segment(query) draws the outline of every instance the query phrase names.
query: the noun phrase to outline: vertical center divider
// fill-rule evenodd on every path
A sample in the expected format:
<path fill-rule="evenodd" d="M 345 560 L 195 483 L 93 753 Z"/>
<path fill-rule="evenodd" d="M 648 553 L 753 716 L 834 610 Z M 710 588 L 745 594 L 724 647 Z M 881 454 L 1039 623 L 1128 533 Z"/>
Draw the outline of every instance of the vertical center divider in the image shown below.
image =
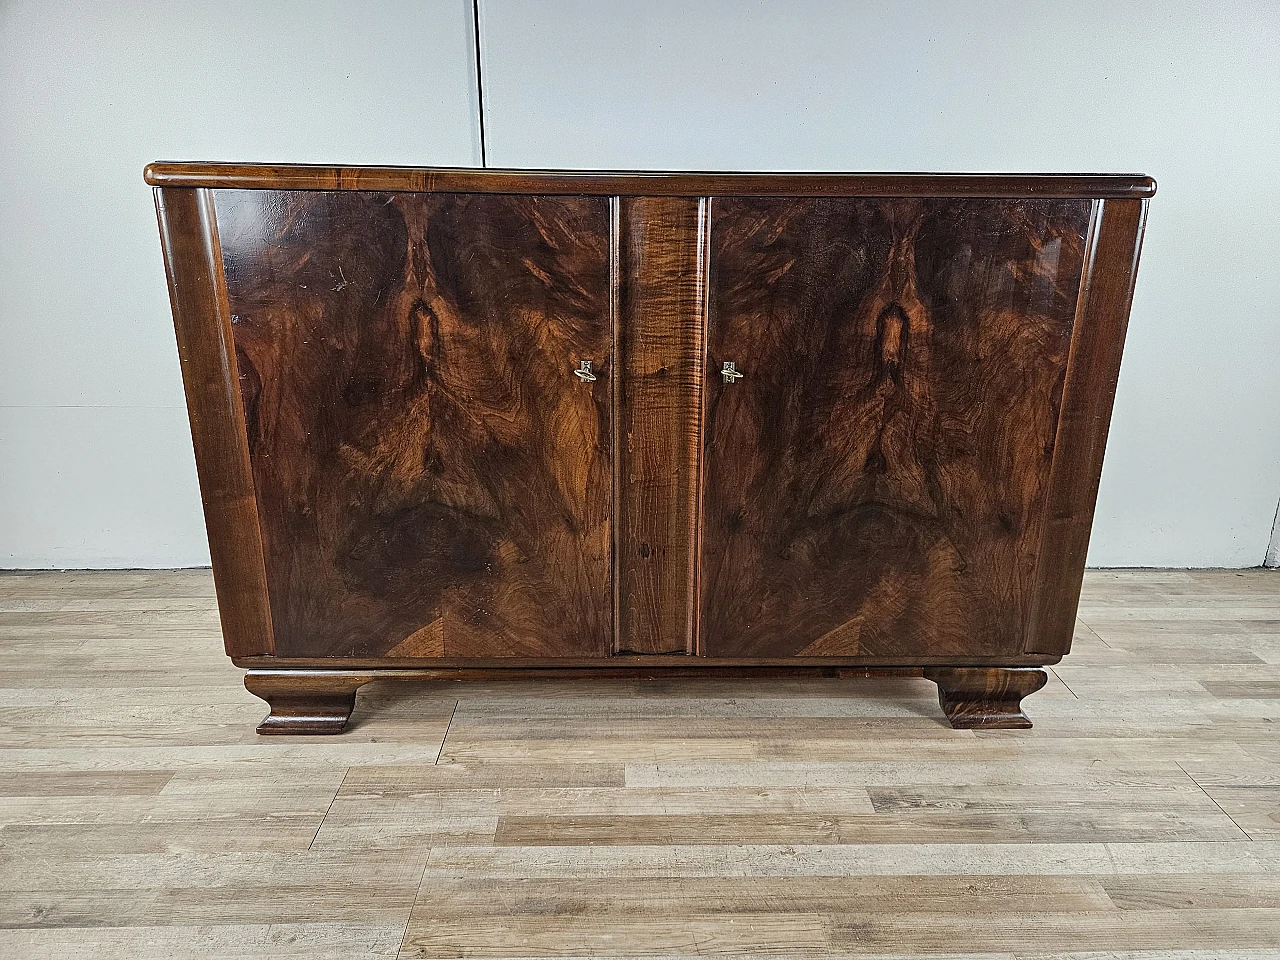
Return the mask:
<path fill-rule="evenodd" d="M 614 654 L 695 654 L 696 648 L 697 579 L 708 262 L 710 219 L 710 198 L 672 197 L 615 197 L 611 204 L 611 308 L 615 356 L 612 381 L 615 431 L 614 548 Z"/>

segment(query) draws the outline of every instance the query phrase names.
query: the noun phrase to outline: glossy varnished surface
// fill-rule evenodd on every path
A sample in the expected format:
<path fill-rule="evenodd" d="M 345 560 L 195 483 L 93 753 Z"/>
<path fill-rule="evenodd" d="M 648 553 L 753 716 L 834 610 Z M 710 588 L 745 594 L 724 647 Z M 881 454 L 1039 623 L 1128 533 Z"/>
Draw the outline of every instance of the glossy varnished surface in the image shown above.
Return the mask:
<path fill-rule="evenodd" d="M 216 191 L 216 205 L 276 638 L 280 656 L 586 656 L 607 654 L 610 634 L 609 514 L 611 498 L 607 201 L 595 198 Z M 594 361 L 598 381 L 583 382 L 572 373 L 584 359 Z"/>
<path fill-rule="evenodd" d="M 942 721 L 933 684 L 923 679 L 570 681 L 365 686 L 344 736 L 266 742 L 252 731 L 265 712 L 221 652 L 212 577 L 204 571 L 0 572 L 0 955 L 8 960 L 130 960 L 606 957 L 951 960 L 1274 960 L 1280 948 L 1280 580 L 1276 571 L 1088 573 L 1073 652 L 1031 699 L 1035 730 L 953 730 Z"/>
<path fill-rule="evenodd" d="M 166 263 L 166 272 L 212 561 L 219 570 L 218 593 L 225 651 L 231 657 L 273 654 L 274 644 L 256 499 L 244 427 L 230 314 L 226 296 L 212 193 L 206 190 L 158 189 L 155 198 Z"/>
<path fill-rule="evenodd" d="M 705 291 L 708 200 L 652 197 L 619 199 L 618 323 L 615 338 L 618 359 L 617 474 L 615 499 L 617 622 L 616 653 L 695 653 L 698 498 L 704 370 Z"/>
<path fill-rule="evenodd" d="M 733 360 L 745 378 L 731 385 L 714 378 L 708 383 L 702 559 L 702 648 L 710 656 L 995 655 L 1021 651 L 1032 597 L 1061 397 L 1092 204 L 1088 201 L 874 200 L 724 198 L 712 203 L 708 368 Z"/>
<path fill-rule="evenodd" d="M 1147 198 L 1155 194 L 1155 181 L 1144 175 L 1108 174 L 793 173 L 782 174 L 713 172 L 513 170 L 461 168 L 361 167 L 170 162 L 149 164 L 145 171 L 146 182 L 156 186 L 315 190 L 360 190 L 554 195 L 559 194 L 609 196 L 684 196 L 698 198 L 718 195 L 919 197 L 950 196 L 1005 198 Z"/>
<path fill-rule="evenodd" d="M 988 673 L 949 673 L 955 701 L 1000 714 L 1013 699 L 999 669 L 1052 664 L 1068 650 L 1151 180 L 1141 176 L 1049 175 L 604 173 L 160 163 L 146 172 L 156 192 L 229 654 L 247 668 L 285 731 L 314 715 L 336 730 L 351 703 L 347 682 L 292 683 L 279 671 L 397 669 L 480 679 L 498 670 L 600 670 L 610 656 L 617 675 L 674 675 L 682 669 L 840 671 L 856 667 L 983 668 Z M 730 362 L 745 380 L 721 377 Z"/>
<path fill-rule="evenodd" d="M 1080 592 L 1105 449 L 1138 266 L 1147 205 L 1139 201 L 1106 200 L 1099 203 L 1086 258 L 1094 266 L 1083 284 L 1055 448 L 1042 547 L 1037 563 L 1035 594 L 1024 651 L 1058 656 L 1070 650 L 1073 620 Z"/>
<path fill-rule="evenodd" d="M 1047 673 L 1041 668 L 1017 668 L 962 667 L 958 668 L 927 668 L 923 675 L 938 684 L 940 705 L 952 726 L 957 729 L 1028 729 L 1033 725 L 1021 706 L 1022 699 L 1044 687 L 1047 681 Z"/>

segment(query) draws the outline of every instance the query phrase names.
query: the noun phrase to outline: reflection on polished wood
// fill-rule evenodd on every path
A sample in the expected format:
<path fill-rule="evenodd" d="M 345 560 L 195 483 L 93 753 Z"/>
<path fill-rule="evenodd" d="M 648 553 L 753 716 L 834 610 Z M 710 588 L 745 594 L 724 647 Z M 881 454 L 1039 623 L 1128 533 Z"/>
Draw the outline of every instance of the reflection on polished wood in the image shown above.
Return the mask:
<path fill-rule="evenodd" d="M 955 729 L 994 729 L 1029 728 L 1032 724 L 1021 708 L 1022 699 L 1045 686 L 1048 677 L 1044 670 L 1036 668 L 966 667 L 925 668 L 924 676 L 938 684 L 940 705 Z"/>
<path fill-rule="evenodd" d="M 703 546 L 702 639 L 708 656 L 898 655 L 905 664 L 923 655 L 993 656 L 1021 653 L 1042 537 L 1044 509 L 1092 204 L 1088 202 L 728 198 L 712 204 L 709 363 L 737 360 L 743 381 L 708 385 Z"/>
<path fill-rule="evenodd" d="M 963 196 L 993 198 L 1034 198 L 1101 197 L 1117 199 L 1145 199 L 1155 195 L 1156 181 L 1144 175 L 1049 174 L 1045 175 L 908 173 L 832 174 L 687 173 L 654 171 L 545 171 L 517 169 L 370 167 L 159 162 L 146 166 L 145 181 L 156 187 L 382 191 L 607 196 L 626 195 L 699 197 L 742 193 L 760 196 Z"/>
<path fill-rule="evenodd" d="M 1087 576 L 1071 659 L 1049 669 L 1032 730 L 951 730 L 938 711 L 934 684 L 922 678 L 483 682 L 364 686 L 346 736 L 261 740 L 251 729 L 263 712 L 216 646 L 220 628 L 210 572 L 0 573 L 0 956 L 28 959 L 83 956 L 155 960 L 213 954 L 240 958 L 495 957 L 734 956 L 944 958 L 967 960 L 1263 960 L 1280 950 L 1280 574 L 1272 572 L 1093 572 Z"/>
<path fill-rule="evenodd" d="M 603 655 L 609 646 L 610 435 L 607 202 L 603 199 L 227 191 L 215 195 L 248 439 L 265 551 L 277 656 L 481 657 Z M 573 375 L 582 360 L 593 361 L 600 379 L 590 384 Z"/>
<path fill-rule="evenodd" d="M 789 667 L 797 678 L 879 668 L 933 672 L 952 723 L 1003 728 L 1029 722 L 1019 704 L 1043 669 L 1068 653 L 1152 180 L 1133 176 L 603 174 L 206 165 L 151 166 L 228 653 L 272 708 L 262 733 L 341 732 L 357 687 L 373 678 L 676 677 L 689 670 L 757 678 Z"/>
<path fill-rule="evenodd" d="M 619 289 L 615 343 L 618 359 L 618 443 L 615 508 L 616 653 L 689 654 L 695 653 L 698 525 L 702 398 L 705 375 L 705 284 L 709 204 L 705 199 L 624 197 L 618 201 Z"/>

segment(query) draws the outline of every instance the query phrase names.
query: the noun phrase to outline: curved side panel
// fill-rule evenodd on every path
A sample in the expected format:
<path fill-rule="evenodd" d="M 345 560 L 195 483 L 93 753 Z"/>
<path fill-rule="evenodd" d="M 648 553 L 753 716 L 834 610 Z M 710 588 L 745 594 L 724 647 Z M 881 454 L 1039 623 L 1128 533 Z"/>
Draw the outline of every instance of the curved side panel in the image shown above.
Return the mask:
<path fill-rule="evenodd" d="M 1090 235 L 1055 444 L 1042 543 L 1037 563 L 1035 587 L 1024 652 L 1060 656 L 1070 649 L 1123 349 L 1139 259 L 1147 202 L 1139 200 L 1099 200 Z"/>
<path fill-rule="evenodd" d="M 167 188 L 154 190 L 167 276 L 226 651 L 232 658 L 274 653 L 274 638 L 269 606 L 261 537 L 232 340 L 230 320 L 212 197 L 207 190 Z"/>

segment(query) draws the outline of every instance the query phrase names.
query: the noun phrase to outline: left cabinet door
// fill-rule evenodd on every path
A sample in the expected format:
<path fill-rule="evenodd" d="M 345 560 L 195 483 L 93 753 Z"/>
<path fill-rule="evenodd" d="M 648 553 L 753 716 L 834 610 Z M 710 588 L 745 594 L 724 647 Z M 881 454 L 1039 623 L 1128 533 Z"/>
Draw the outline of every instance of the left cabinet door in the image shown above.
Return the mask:
<path fill-rule="evenodd" d="M 611 429 L 608 200 L 604 198 L 392 193 L 217 190 L 215 207 L 262 539 L 277 657 L 606 657 L 610 645 Z"/>

